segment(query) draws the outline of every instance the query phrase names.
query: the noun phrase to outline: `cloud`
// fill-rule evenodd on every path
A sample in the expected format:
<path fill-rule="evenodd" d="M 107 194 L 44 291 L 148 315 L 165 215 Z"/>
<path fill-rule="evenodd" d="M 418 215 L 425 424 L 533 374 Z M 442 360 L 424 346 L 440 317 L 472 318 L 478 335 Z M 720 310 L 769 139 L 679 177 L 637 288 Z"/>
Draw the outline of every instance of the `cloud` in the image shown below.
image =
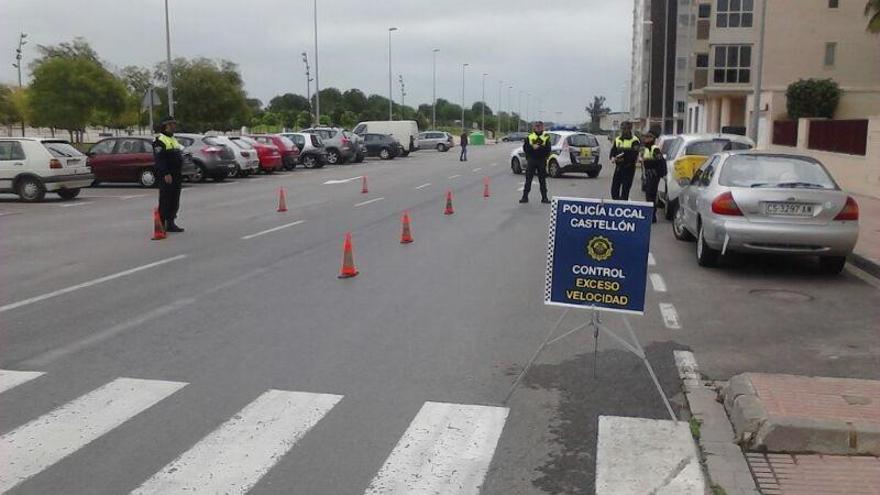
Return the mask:
<path fill-rule="evenodd" d="M 498 108 L 499 80 L 503 80 L 501 107 L 510 109 L 507 86 L 512 85 L 512 107 L 526 112 L 526 93 L 532 93 L 531 116 L 537 117 L 535 100 L 540 97 L 545 118 L 576 122 L 586 118 L 583 110 L 594 94 L 605 95 L 613 108 L 619 106 L 622 90 L 629 75 L 632 15 L 632 3 L 624 0 L 557 0 L 550 2 L 511 0 L 318 0 L 320 86 L 358 87 L 367 93 L 388 94 L 388 26 L 400 28 L 392 34 L 394 97 L 399 100 L 398 74 L 405 78 L 408 104 L 431 102 L 432 49 L 437 47 L 437 95 L 452 101 L 461 102 L 462 63 L 470 63 L 465 72 L 465 99 L 468 105 L 482 97 L 482 74 L 486 72 L 486 99 L 490 108 Z M 248 93 L 265 102 L 283 92 L 305 93 L 305 75 L 300 53 L 306 51 L 314 68 L 312 0 L 258 0 L 244 3 L 230 0 L 170 0 L 173 56 L 223 58 L 239 63 Z M 0 80 L 15 81 L 13 61 L 18 31 L 28 32 L 31 43 L 25 49 L 26 60 L 35 56 L 34 44 L 57 44 L 80 35 L 88 40 L 104 60 L 118 67 L 137 65 L 151 67 L 165 59 L 163 0 L 91 0 L 85 3 L 66 0 L 2 0 L 0 27 L 0 66 L 8 68 Z"/>

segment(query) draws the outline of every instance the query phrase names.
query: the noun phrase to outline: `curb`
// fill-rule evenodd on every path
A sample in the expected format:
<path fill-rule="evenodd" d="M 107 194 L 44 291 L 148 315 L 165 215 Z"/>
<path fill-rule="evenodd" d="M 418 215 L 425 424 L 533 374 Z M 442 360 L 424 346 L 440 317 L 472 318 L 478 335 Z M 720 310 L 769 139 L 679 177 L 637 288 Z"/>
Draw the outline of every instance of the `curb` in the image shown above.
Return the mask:
<path fill-rule="evenodd" d="M 880 278 L 880 261 L 864 256 L 853 251 L 847 258 L 847 261 L 858 268 L 866 272 L 876 278 Z"/>
<path fill-rule="evenodd" d="M 675 363 L 683 384 L 683 388 L 692 417 L 699 423 L 699 436 L 698 441 L 711 485 L 720 487 L 728 495 L 760 495 L 758 489 L 740 446 L 736 444 L 733 428 L 715 390 L 707 386 L 699 376 L 697 363 L 691 351 L 674 351 Z"/>

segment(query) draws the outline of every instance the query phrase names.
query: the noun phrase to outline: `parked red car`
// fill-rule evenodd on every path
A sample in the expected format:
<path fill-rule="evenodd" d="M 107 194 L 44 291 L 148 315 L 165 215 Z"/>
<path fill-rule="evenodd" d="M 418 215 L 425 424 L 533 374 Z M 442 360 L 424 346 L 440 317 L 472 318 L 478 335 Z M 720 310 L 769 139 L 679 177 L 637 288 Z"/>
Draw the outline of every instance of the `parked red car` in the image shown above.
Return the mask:
<path fill-rule="evenodd" d="M 95 176 L 94 185 L 103 182 L 136 182 L 145 187 L 153 187 L 157 182 L 152 143 L 153 137 L 118 137 L 103 139 L 91 147 L 87 154 L 88 158 L 87 163 Z M 184 156 L 184 160 L 182 172 L 185 177 L 191 177 L 196 171 L 191 154 L 187 152 Z"/>
<path fill-rule="evenodd" d="M 257 151 L 260 164 L 260 169 L 263 173 L 270 174 L 281 169 L 283 165 L 281 151 L 273 144 L 266 144 L 248 136 L 229 136 L 232 141 L 240 139 L 246 141 L 254 147 Z"/>
<path fill-rule="evenodd" d="M 293 141 L 283 136 L 270 134 L 260 134 L 248 136 L 263 144 L 274 145 L 281 152 L 283 168 L 287 170 L 293 170 L 299 160 L 299 156 L 300 150 Z"/>

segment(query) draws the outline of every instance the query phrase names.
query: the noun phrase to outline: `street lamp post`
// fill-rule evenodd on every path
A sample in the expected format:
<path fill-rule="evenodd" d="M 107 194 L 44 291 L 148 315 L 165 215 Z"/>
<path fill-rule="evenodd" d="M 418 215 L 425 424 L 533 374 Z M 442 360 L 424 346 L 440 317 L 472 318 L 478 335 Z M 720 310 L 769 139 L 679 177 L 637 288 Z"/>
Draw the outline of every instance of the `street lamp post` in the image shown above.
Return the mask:
<path fill-rule="evenodd" d="M 528 131 L 528 123 L 530 120 L 530 105 L 531 93 L 527 93 L 526 108 L 526 115 L 525 113 L 526 119 L 526 127 L 527 125 L 526 131 Z"/>
<path fill-rule="evenodd" d="M 462 66 L 462 113 L 461 120 L 462 132 L 466 131 L 465 130 L 465 70 L 469 63 L 463 63 Z"/>
<path fill-rule="evenodd" d="M 485 137 L 485 84 L 487 73 L 482 73 L 482 85 L 481 108 L 482 113 L 481 118 L 481 131 Z"/>
<path fill-rule="evenodd" d="M 318 19 L 317 0 L 314 0 L 314 39 L 315 73 L 315 125 L 320 125 L 320 96 L 319 73 L 318 40 Z"/>
<path fill-rule="evenodd" d="M 22 31 L 20 35 L 18 48 L 16 50 L 16 62 L 12 64 L 17 70 L 18 74 L 18 85 L 21 90 L 22 87 L 21 65 L 22 55 L 22 47 L 28 43 L 24 40 L 28 35 Z M 25 125 L 24 118 L 22 115 L 21 127 L 22 137 L 26 136 L 25 135 Z"/>
<path fill-rule="evenodd" d="M 432 129 L 436 130 L 436 55 L 440 50 L 435 48 L 432 54 L 433 59 L 432 80 Z"/>
<path fill-rule="evenodd" d="M 403 80 L 402 73 L 399 77 L 399 81 L 401 90 L 401 119 L 405 121 L 405 95 L 406 97 L 404 78 Z"/>
<path fill-rule="evenodd" d="M 313 79 L 310 76 L 310 68 L 306 52 L 302 52 L 302 59 L 305 65 L 306 70 L 305 72 L 307 83 L 307 99 L 309 103 L 310 111 L 311 115 L 311 93 L 310 84 Z"/>
<path fill-rule="evenodd" d="M 392 37 L 391 33 L 399 29 L 395 27 L 390 27 L 388 30 L 388 51 L 389 55 L 388 60 L 388 81 L 389 109 L 389 120 L 393 120 L 393 106 L 392 83 L 392 48 L 391 43 Z"/>
<path fill-rule="evenodd" d="M 518 102 L 517 109 L 518 113 L 517 124 L 517 132 L 521 131 L 521 126 L 520 124 L 522 120 L 522 97 L 523 91 L 519 89 L 518 96 Z"/>
<path fill-rule="evenodd" d="M 764 45 L 765 41 L 766 19 L 767 4 L 769 0 L 763 0 L 762 5 L 761 24 L 759 38 L 759 43 L 755 60 L 755 79 L 753 95 L 750 136 L 755 143 L 759 145 L 759 133 L 758 127 L 760 122 L 761 96 L 762 88 Z"/>
<path fill-rule="evenodd" d="M 170 33 L 169 11 L 168 4 L 168 0 L 165 0 L 164 4 L 165 6 L 166 41 L 167 85 L 167 94 L 169 115 L 174 116 L 174 111 L 173 86 L 173 82 L 171 58 Z"/>
<path fill-rule="evenodd" d="M 497 139 L 497 135 L 501 134 L 502 130 L 502 115 L 501 117 L 502 109 L 502 94 L 503 80 L 499 80 L 498 97 L 498 105 L 497 109 L 498 113 L 497 120 L 497 124 L 496 141 Z"/>
<path fill-rule="evenodd" d="M 511 96 L 513 87 L 511 84 L 509 87 L 508 85 L 508 101 L 509 115 L 508 120 L 510 120 L 513 116 L 513 109 Z M 512 126 L 510 122 L 508 122 L 508 128 L 512 130 Z"/>

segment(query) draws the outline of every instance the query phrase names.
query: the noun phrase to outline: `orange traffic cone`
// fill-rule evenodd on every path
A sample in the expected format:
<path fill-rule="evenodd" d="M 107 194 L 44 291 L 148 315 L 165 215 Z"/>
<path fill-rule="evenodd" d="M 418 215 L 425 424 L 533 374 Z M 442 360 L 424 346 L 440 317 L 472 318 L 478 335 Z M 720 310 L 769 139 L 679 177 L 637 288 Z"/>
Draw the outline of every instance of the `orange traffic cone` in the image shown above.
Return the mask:
<path fill-rule="evenodd" d="M 368 191 L 367 178 L 365 174 L 363 177 L 362 175 L 362 194 L 366 194 L 370 191 Z"/>
<path fill-rule="evenodd" d="M 485 198 L 489 198 L 490 196 L 489 182 L 489 178 L 487 177 L 485 178 L 484 179 L 484 184 L 483 197 Z"/>
<path fill-rule="evenodd" d="M 446 206 L 444 214 L 446 215 L 450 215 L 454 214 L 454 210 L 452 204 L 452 191 L 448 189 L 446 197 Z"/>
<path fill-rule="evenodd" d="M 343 261 L 341 271 L 338 278 L 342 279 L 355 277 L 359 273 L 355 267 L 353 257 L 353 251 L 351 233 L 346 233 L 344 242 L 343 253 Z"/>
<path fill-rule="evenodd" d="M 159 212 L 157 207 L 153 212 L 154 230 L 153 236 L 151 240 L 162 240 L 167 238 L 167 236 L 164 225 L 160 217 Z"/>
<path fill-rule="evenodd" d="M 408 244 L 413 242 L 414 240 L 411 233 L 410 218 L 407 211 L 405 211 L 402 216 L 402 231 L 400 243 L 403 244 Z"/>
<path fill-rule="evenodd" d="M 284 188 L 280 186 L 279 191 L 279 200 L 277 212 L 287 212 L 288 210 L 286 206 L 286 193 Z"/>

